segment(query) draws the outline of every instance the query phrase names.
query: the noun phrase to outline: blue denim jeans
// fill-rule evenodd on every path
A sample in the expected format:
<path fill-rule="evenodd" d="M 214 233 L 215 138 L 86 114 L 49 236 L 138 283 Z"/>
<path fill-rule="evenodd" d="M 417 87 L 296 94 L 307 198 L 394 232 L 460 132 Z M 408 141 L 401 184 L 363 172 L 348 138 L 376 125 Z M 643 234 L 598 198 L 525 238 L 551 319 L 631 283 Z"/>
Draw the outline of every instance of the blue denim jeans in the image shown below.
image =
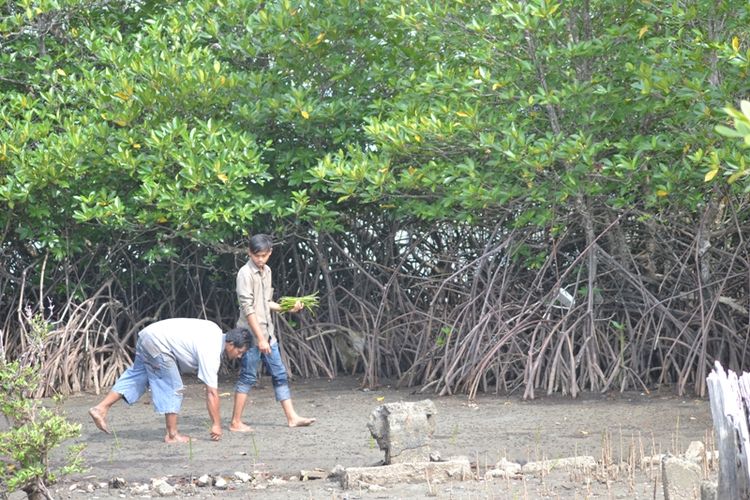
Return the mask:
<path fill-rule="evenodd" d="M 160 414 L 173 413 L 179 413 L 183 397 L 183 384 L 177 363 L 174 357 L 167 353 L 162 353 L 150 348 L 148 340 L 139 336 L 136 346 L 134 363 L 118 379 L 112 388 L 112 391 L 119 393 L 128 404 L 133 405 L 146 391 L 150 386 L 152 394 L 152 400 L 155 411 Z"/>
<path fill-rule="evenodd" d="M 268 372 L 271 376 L 276 400 L 281 401 L 287 400 L 291 398 L 291 394 L 288 382 L 288 378 L 286 369 L 281 359 L 278 343 L 274 342 L 271 346 L 271 354 L 262 354 L 257 347 L 252 347 L 245 353 L 241 359 L 241 367 L 239 377 L 235 387 L 235 392 L 247 394 L 257 382 L 257 373 L 259 361 L 262 360 Z"/>

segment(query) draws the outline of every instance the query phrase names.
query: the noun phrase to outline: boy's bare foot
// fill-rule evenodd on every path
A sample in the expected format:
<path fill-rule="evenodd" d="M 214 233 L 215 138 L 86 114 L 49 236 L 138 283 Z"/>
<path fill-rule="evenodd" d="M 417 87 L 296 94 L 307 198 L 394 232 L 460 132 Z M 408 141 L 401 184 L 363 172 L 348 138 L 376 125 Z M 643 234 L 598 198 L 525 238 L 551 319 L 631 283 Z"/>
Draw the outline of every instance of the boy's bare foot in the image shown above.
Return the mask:
<path fill-rule="evenodd" d="M 178 443 L 186 443 L 194 439 L 189 436 L 178 434 L 174 435 L 176 436 L 171 437 L 167 434 L 164 439 L 165 443 L 171 444 Z"/>
<path fill-rule="evenodd" d="M 110 433 L 106 420 L 106 412 L 103 412 L 96 407 L 91 407 L 88 412 L 95 424 L 97 428 L 106 433 Z"/>
<path fill-rule="evenodd" d="M 249 433 L 254 432 L 254 429 L 250 426 L 246 424 L 241 422 L 241 423 L 236 425 L 234 424 L 230 424 L 229 429 L 234 432 Z"/>
<path fill-rule="evenodd" d="M 288 427 L 304 427 L 312 425 L 316 420 L 315 418 L 298 417 L 288 422 Z"/>

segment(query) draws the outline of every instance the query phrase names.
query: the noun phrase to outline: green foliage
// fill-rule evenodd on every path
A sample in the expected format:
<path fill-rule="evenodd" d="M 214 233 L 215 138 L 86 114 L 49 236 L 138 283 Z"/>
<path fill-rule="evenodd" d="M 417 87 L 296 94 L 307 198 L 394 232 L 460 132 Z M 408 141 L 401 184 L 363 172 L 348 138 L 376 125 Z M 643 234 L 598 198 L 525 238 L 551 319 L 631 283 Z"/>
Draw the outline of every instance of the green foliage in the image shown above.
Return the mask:
<path fill-rule="evenodd" d="M 51 466 L 49 458 L 51 452 L 65 441 L 80 436 L 80 424 L 71 423 L 54 408 L 48 408 L 34 395 L 38 392 L 39 382 L 38 370 L 40 358 L 49 334 L 49 327 L 41 315 L 29 317 L 29 348 L 22 359 L 11 362 L 0 358 L 0 411 L 10 424 L 9 429 L 0 433 L 0 494 L 22 489 L 32 488 L 40 481 L 44 486 L 53 483 L 63 476 L 82 470 L 82 445 L 71 446 L 62 465 L 56 469 Z"/>
<path fill-rule="evenodd" d="M 302 305 L 302 310 L 306 309 L 315 315 L 315 311 L 319 305 L 319 301 L 318 292 L 315 293 L 297 297 L 291 296 L 282 296 L 278 302 L 282 312 L 289 312 L 295 305 L 299 301 Z"/>
<path fill-rule="evenodd" d="M 472 221 L 519 202 L 518 224 L 549 225 L 560 209 L 585 196 L 598 198 L 609 207 L 657 210 L 670 206 L 691 211 L 704 200 L 703 176 L 719 163 L 740 161 L 713 135 L 714 110 L 738 91 L 749 66 L 743 48 L 748 7 L 720 1 L 719 9 L 699 3 L 688 7 L 596 1 L 585 7 L 538 0 L 533 2 L 365 2 L 330 0 L 320 3 L 192 0 L 188 2 L 114 2 L 107 6 L 73 0 L 66 2 L 31 2 L 9 8 L 1 31 L 7 42 L 2 51 L 4 98 L 0 116 L 7 125 L 0 134 L 0 202 L 11 210 L 1 221 L 17 228 L 16 237 L 62 256 L 115 236 L 136 239 L 151 232 L 208 243 L 229 241 L 265 220 L 298 219 L 328 229 L 341 229 L 341 214 L 363 203 L 404 216 Z M 717 39 L 709 20 L 726 14 L 726 33 L 736 33 L 735 38 Z M 149 258 L 169 258 L 162 238 Z"/>
<path fill-rule="evenodd" d="M 746 43 L 748 8 L 734 3 L 720 2 L 716 13 L 713 5 L 698 3 L 687 8 L 644 3 L 591 2 L 587 12 L 583 5 L 542 2 L 414 2 L 388 14 L 404 51 L 415 56 L 397 82 L 395 95 L 366 120 L 368 147 L 343 149 L 323 158 L 311 172 L 317 181 L 338 194 L 339 203 L 357 198 L 368 203 L 385 203 L 403 215 L 416 214 L 427 219 L 449 218 L 476 222 L 478 214 L 493 214 L 515 204 L 517 224 L 546 227 L 575 210 L 579 200 L 586 198 L 616 210 L 633 209 L 657 212 L 666 209 L 689 212 L 698 211 L 711 192 L 703 177 L 716 163 L 731 160 L 732 152 L 713 134 L 716 110 L 726 97 L 740 93 L 749 66 L 737 48 Z M 724 32 L 738 35 L 721 39 L 711 23 L 716 15 L 728 20 Z"/>
<path fill-rule="evenodd" d="M 715 130 L 720 134 L 732 138 L 737 138 L 742 139 L 742 147 L 746 148 L 750 147 L 750 102 L 741 100 L 740 110 L 730 107 L 725 108 L 725 112 L 733 119 L 734 128 L 730 128 L 723 125 L 718 125 Z M 744 188 L 745 193 L 750 192 L 750 171 L 747 165 L 747 155 L 740 155 L 733 161 L 727 161 L 724 167 L 727 183 L 732 184 L 742 179 L 745 183 Z M 719 171 L 721 167 L 718 161 L 712 164 L 713 168 L 706 174 L 706 180 L 707 182 L 713 179 Z"/>
<path fill-rule="evenodd" d="M 435 342 L 437 347 L 442 348 L 447 344 L 450 338 L 453 333 L 453 328 L 446 326 L 441 328 L 439 332 Z"/>
<path fill-rule="evenodd" d="M 0 31 L 6 42 L 0 53 L 4 97 L 0 117 L 7 125 L 0 133 L 0 204 L 8 208 L 0 217 L 1 226 L 15 228 L 15 238 L 35 248 L 48 250 L 59 259 L 122 239 L 145 242 L 146 248 L 134 257 L 156 260 L 170 257 L 169 240 L 183 238 L 203 243 L 231 242 L 255 226 L 290 217 L 331 228 L 339 227 L 327 193 L 305 188 L 307 170 L 324 154 L 350 142 L 358 143 L 370 101 L 390 92 L 381 79 L 369 73 L 369 67 L 388 67 L 388 73 L 400 71 L 397 60 L 386 61 L 400 48 L 387 45 L 388 28 L 376 22 L 380 8 L 347 0 L 298 5 L 287 1 L 269 4 L 247 0 L 227 4 L 210 0 L 165 3 L 120 1 L 104 3 L 74 1 L 30 3 L 24 8 L 10 9 Z"/>

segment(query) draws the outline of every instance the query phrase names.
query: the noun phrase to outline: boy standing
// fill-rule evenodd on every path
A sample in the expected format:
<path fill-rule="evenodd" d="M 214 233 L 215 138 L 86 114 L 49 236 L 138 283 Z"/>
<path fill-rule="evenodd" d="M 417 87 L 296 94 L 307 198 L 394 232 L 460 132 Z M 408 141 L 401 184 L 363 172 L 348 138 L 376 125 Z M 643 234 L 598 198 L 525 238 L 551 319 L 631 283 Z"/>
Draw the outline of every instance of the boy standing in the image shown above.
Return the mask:
<path fill-rule="evenodd" d="M 111 407 L 122 398 L 132 406 L 150 386 L 155 411 L 165 415 L 166 433 L 164 439 L 165 443 L 182 443 L 190 441 L 190 437 L 179 433 L 177 429 L 177 416 L 180 410 L 183 397 L 183 386 L 180 371 L 195 373 L 206 386 L 206 404 L 212 423 L 210 433 L 212 441 L 220 440 L 222 433 L 219 405 L 218 374 L 223 352 L 231 360 L 239 358 L 246 353 L 252 339 L 252 333 L 247 328 L 236 328 L 223 335 L 220 327 L 211 321 L 187 318 L 173 318 L 152 323 L 139 332 L 136 346 L 134 363 L 121 375 L 105 398 L 96 406 L 89 409 L 89 414 L 98 428 L 106 433 L 110 433 L 107 421 L 107 415 Z"/>
<path fill-rule="evenodd" d="M 254 340 L 249 350 L 242 358 L 239 378 L 235 388 L 233 413 L 229 429 L 238 432 L 253 432 L 250 426 L 242 422 L 242 415 L 247 399 L 248 392 L 257 382 L 258 361 L 262 360 L 271 376 L 276 399 L 281 405 L 289 427 L 310 426 L 316 419 L 303 417 L 297 414 L 293 407 L 286 368 L 282 361 L 275 335 L 271 312 L 281 312 L 280 305 L 272 300 L 273 296 L 271 269 L 266 265 L 272 253 L 273 240 L 268 234 L 257 234 L 249 239 L 249 260 L 238 272 L 236 280 L 236 289 L 240 310 L 237 326 L 251 329 L 254 335 Z M 298 312 L 304 306 L 298 301 L 290 312 Z"/>

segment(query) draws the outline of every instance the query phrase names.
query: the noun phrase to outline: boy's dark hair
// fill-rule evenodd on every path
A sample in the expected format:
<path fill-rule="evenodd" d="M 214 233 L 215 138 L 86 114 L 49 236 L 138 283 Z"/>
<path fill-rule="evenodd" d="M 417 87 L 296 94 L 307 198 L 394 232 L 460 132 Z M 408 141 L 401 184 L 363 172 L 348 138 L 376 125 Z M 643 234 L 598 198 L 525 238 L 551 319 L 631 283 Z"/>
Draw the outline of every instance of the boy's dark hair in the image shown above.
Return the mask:
<path fill-rule="evenodd" d="M 226 332 L 225 341 L 230 342 L 236 347 L 245 347 L 250 348 L 252 339 L 252 335 L 251 331 L 247 328 L 241 327 L 236 327 Z"/>
<path fill-rule="evenodd" d="M 272 250 L 273 240 L 271 236 L 266 234 L 254 234 L 249 240 L 248 246 L 251 253 L 255 254 Z"/>

